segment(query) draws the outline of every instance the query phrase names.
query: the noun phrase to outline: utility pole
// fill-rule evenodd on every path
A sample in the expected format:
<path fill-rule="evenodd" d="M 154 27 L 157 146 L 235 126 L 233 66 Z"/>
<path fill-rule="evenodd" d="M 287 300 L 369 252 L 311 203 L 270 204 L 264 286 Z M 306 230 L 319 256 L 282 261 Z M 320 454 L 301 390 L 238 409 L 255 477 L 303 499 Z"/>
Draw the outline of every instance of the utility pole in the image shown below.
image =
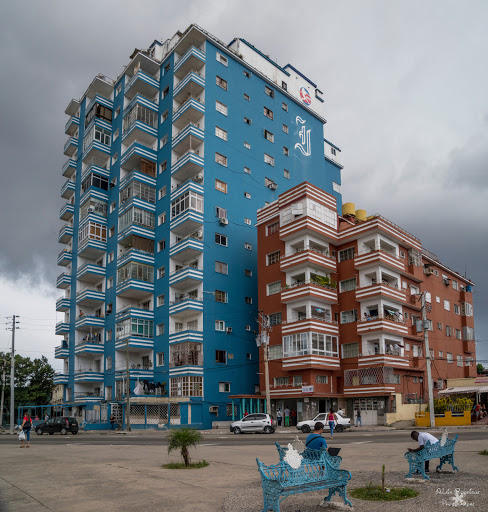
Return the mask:
<path fill-rule="evenodd" d="M 0 409 L 0 427 L 3 426 L 3 420 L 4 400 L 5 381 L 6 379 L 6 360 L 2 360 L 2 386 L 1 397 L 0 404 L 1 402 Z"/>
<path fill-rule="evenodd" d="M 16 321 L 16 315 L 13 315 L 12 320 L 12 337 L 11 360 L 11 365 L 10 388 L 10 434 L 14 434 L 14 381 L 15 359 L 15 330 L 17 329 L 16 324 L 19 321 Z"/>
<path fill-rule="evenodd" d="M 430 426 L 433 427 L 435 426 L 435 416 L 433 396 L 433 386 L 431 372 L 431 355 L 429 346 L 428 331 L 429 324 L 427 319 L 425 299 L 425 291 L 421 295 L 422 317 L 422 324 L 424 335 L 424 343 L 426 355 L 427 373 L 427 384 L 429 405 L 430 421 Z"/>
<path fill-rule="evenodd" d="M 258 322 L 261 328 L 261 334 L 258 335 L 256 339 L 256 343 L 258 347 L 261 346 L 263 347 L 263 358 L 265 370 L 265 382 L 266 404 L 266 413 L 271 414 L 270 390 L 269 381 L 268 353 L 269 347 L 269 334 L 272 330 L 269 324 L 269 317 L 263 313 L 262 309 L 259 314 Z"/>
<path fill-rule="evenodd" d="M 127 432 L 131 431 L 130 422 L 130 380 L 129 357 L 129 338 L 127 338 L 126 345 L 126 405 L 126 428 Z"/>

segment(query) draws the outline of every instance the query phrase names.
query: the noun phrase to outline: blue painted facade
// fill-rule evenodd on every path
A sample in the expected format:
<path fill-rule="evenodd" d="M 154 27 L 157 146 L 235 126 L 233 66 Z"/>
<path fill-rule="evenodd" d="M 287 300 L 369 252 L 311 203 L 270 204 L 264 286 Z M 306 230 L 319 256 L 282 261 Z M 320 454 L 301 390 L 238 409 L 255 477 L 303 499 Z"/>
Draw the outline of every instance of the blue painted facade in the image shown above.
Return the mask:
<path fill-rule="evenodd" d="M 138 382 L 163 383 L 150 398 L 162 405 L 160 422 L 210 429 L 213 421 L 231 421 L 229 395 L 258 393 L 258 352 L 255 341 L 257 310 L 257 232 L 255 227 L 257 210 L 288 189 L 307 180 L 341 200 L 340 194 L 333 189 L 333 182 L 340 186 L 340 165 L 324 155 L 324 120 L 206 33 L 192 27 L 193 45 L 187 44 L 185 37 L 159 61 L 138 53 L 117 81 L 97 77 L 80 101 L 70 103 L 66 133 L 72 136 L 64 151 L 70 158 L 62 169 L 69 182 L 61 189 L 69 204 L 62 217 L 69 225 L 60 231 L 60 241 L 66 245 L 57 261 L 67 269 L 58 279 L 57 286 L 65 291 L 55 308 L 67 316 L 55 332 L 65 337 L 55 356 L 65 360 L 65 370 L 56 382 L 65 385 L 65 403 L 79 414 L 103 403 L 122 404 L 125 400 L 126 355 L 129 351 L 131 397 Z M 85 128 L 85 118 L 95 103 L 112 111 L 112 122 L 97 114 Z M 96 125 L 108 139 L 89 142 L 90 132 Z M 81 186 L 90 175 L 97 176 L 91 187 Z M 216 127 L 226 132 L 226 141 L 216 135 Z M 216 83 L 222 79 L 227 83 L 227 91 Z M 89 196 L 94 210 L 86 210 Z M 86 222 L 93 222 L 86 238 Z M 182 198 L 191 197 L 188 209 Z M 140 395 L 134 402 L 146 403 Z"/>

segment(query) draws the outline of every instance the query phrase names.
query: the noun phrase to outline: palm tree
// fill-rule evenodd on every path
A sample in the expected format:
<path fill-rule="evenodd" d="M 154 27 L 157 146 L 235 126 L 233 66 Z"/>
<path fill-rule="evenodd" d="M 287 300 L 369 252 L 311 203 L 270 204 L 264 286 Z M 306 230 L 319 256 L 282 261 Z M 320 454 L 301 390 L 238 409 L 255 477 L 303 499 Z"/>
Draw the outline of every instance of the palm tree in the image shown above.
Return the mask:
<path fill-rule="evenodd" d="M 168 454 L 175 450 L 179 450 L 184 461 L 185 467 L 189 467 L 190 463 L 189 450 L 190 447 L 195 447 L 204 440 L 202 434 L 197 430 L 189 428 L 180 428 L 182 429 L 173 430 L 168 437 Z"/>

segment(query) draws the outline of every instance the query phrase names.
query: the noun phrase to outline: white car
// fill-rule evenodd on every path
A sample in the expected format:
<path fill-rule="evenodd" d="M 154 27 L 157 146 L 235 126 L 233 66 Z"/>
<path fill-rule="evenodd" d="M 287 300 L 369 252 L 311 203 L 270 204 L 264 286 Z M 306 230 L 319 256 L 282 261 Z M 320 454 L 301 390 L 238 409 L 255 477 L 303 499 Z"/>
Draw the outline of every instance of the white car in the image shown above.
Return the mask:
<path fill-rule="evenodd" d="M 329 413 L 319 413 L 315 418 L 311 420 L 307 420 L 299 422 L 296 427 L 304 433 L 308 433 L 313 430 L 316 422 L 320 422 L 324 424 L 324 429 L 328 429 L 328 422 L 327 417 Z M 335 422 L 334 431 L 341 432 L 350 427 L 350 419 L 343 416 L 340 413 L 336 412 L 335 413 L 337 419 Z"/>

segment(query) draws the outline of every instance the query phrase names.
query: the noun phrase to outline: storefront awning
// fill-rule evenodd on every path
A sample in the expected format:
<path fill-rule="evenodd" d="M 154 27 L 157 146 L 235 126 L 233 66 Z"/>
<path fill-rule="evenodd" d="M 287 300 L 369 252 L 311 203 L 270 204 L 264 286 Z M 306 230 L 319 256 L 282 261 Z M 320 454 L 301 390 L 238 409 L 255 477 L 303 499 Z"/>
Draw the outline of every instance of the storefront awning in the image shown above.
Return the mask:
<path fill-rule="evenodd" d="M 488 386 L 467 386 L 463 387 L 454 387 L 448 388 L 444 390 L 439 391 L 439 395 L 459 394 L 476 393 L 476 392 L 481 393 L 488 393 Z"/>

